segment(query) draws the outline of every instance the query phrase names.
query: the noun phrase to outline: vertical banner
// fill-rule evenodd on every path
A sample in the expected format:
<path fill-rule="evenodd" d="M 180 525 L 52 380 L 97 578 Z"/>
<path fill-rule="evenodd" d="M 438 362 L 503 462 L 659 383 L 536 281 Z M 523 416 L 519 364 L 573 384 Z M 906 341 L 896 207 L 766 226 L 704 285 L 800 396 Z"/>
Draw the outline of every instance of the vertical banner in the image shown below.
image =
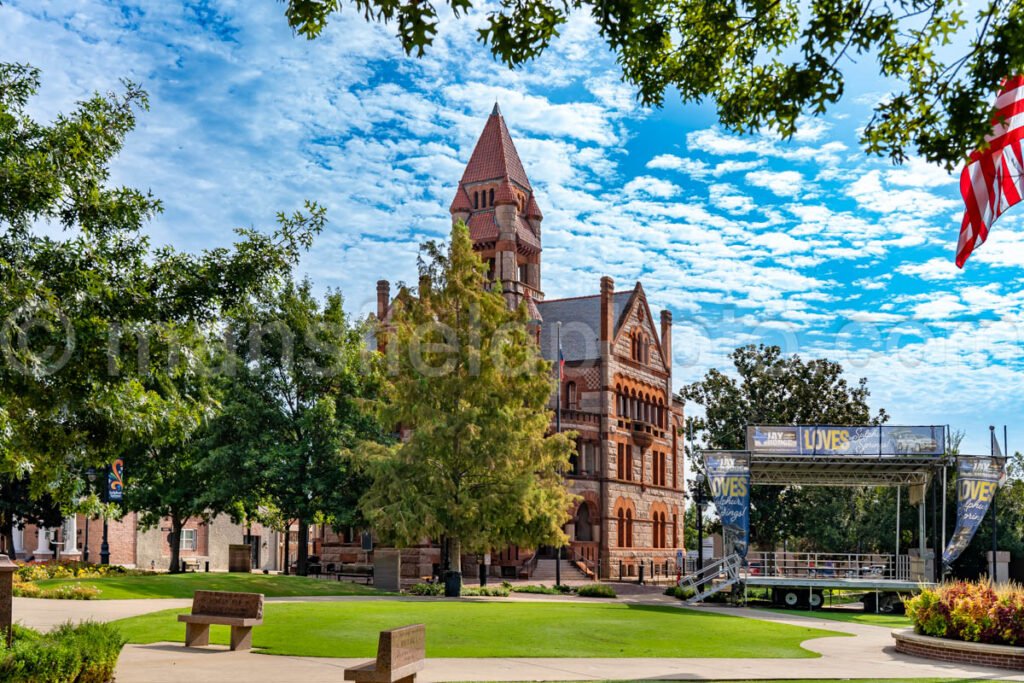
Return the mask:
<path fill-rule="evenodd" d="M 108 468 L 106 499 L 109 502 L 119 502 L 123 500 L 124 486 L 124 462 L 122 458 L 115 459 Z"/>
<path fill-rule="evenodd" d="M 725 557 L 735 553 L 746 558 L 749 542 L 750 508 L 750 474 L 749 465 L 745 454 L 715 453 L 705 453 L 704 457 L 710 489 L 722 524 Z"/>
<path fill-rule="evenodd" d="M 957 521 L 956 528 L 943 553 L 943 564 L 947 566 L 957 559 L 970 542 L 981 523 L 993 499 L 1003 469 L 1001 459 L 990 457 L 974 457 L 960 456 L 957 463 Z"/>

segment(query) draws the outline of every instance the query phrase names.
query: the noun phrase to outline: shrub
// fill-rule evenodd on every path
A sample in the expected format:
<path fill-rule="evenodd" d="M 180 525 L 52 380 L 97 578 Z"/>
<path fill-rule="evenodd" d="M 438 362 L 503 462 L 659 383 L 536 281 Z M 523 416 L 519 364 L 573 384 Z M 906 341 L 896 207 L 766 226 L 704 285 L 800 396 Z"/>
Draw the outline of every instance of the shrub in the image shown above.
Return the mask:
<path fill-rule="evenodd" d="M 10 683 L 106 683 L 113 680 L 118 657 L 125 641 L 118 629 L 111 625 L 92 622 L 84 622 L 78 625 L 65 624 L 54 629 L 45 635 L 19 626 L 14 626 L 12 647 L 6 647 L 4 639 L 0 639 L 0 680 Z"/>
<path fill-rule="evenodd" d="M 23 581 L 28 582 L 49 579 L 96 579 L 114 575 L 146 575 L 154 573 L 148 571 L 133 569 L 128 569 L 115 565 L 96 565 L 79 561 L 55 561 L 51 562 L 22 564 L 15 575 L 17 581 Z"/>
<path fill-rule="evenodd" d="M 444 584 L 440 583 L 418 583 L 405 590 L 411 595 L 426 596 L 442 596 L 444 593 Z"/>
<path fill-rule="evenodd" d="M 564 591 L 555 587 L 550 587 L 543 585 L 523 585 L 511 587 L 511 591 L 513 592 L 529 594 L 536 594 L 557 595 L 564 594 Z M 564 586 L 560 588 L 568 588 Z"/>
<path fill-rule="evenodd" d="M 461 596 L 468 597 L 509 597 L 510 591 L 501 585 L 493 587 L 483 587 L 473 588 L 464 586 L 461 591 Z"/>
<path fill-rule="evenodd" d="M 617 594 L 611 586 L 606 584 L 595 583 L 582 586 L 577 589 L 577 593 L 580 597 L 601 598 L 616 598 Z"/>
<path fill-rule="evenodd" d="M 671 596 L 681 600 L 687 600 L 693 597 L 695 594 L 694 590 L 690 588 L 684 588 L 680 586 L 670 586 L 665 591 L 665 595 Z"/>
<path fill-rule="evenodd" d="M 1013 583 L 995 588 L 986 583 L 974 582 L 959 582 L 940 585 L 934 589 L 926 589 L 905 603 L 916 632 L 926 635 L 966 641 L 1013 645 L 1024 644 L 1024 590 Z"/>

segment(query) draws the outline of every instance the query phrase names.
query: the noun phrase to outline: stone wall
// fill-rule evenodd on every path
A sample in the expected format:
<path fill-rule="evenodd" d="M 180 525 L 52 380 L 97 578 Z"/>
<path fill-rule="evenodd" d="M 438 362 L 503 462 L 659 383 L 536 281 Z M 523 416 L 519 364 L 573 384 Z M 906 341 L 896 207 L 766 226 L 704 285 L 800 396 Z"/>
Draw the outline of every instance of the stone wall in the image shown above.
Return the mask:
<path fill-rule="evenodd" d="M 895 631 L 891 634 L 896 641 L 896 650 L 905 654 L 947 662 L 966 663 L 1003 669 L 1024 670 L 1024 648 L 1020 647 L 967 642 L 921 635 L 908 631 Z"/>

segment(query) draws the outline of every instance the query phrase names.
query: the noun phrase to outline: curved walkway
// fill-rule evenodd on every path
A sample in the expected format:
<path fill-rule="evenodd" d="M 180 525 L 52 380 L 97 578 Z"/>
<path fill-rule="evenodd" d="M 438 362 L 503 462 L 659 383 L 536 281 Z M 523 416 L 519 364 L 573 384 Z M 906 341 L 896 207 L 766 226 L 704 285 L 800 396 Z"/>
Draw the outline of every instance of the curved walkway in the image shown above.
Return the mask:
<path fill-rule="evenodd" d="M 850 634 L 855 637 L 819 638 L 804 642 L 804 647 L 823 656 L 816 659 L 547 658 L 429 659 L 419 681 L 430 682 L 455 681 L 560 681 L 653 679 L 670 680 L 715 680 L 829 678 L 871 678 L 880 679 L 929 677 L 1024 681 L 1023 674 L 989 668 L 940 663 L 896 653 L 890 628 L 835 621 L 793 614 L 780 614 L 739 608 L 701 607 L 697 610 L 826 629 Z M 304 683 L 336 683 L 342 679 L 343 669 L 363 660 L 258 655 L 252 652 L 231 652 L 222 647 L 184 648 L 181 644 L 161 643 L 125 646 L 117 670 L 118 683 L 179 683 L 183 681 L 243 680 L 254 683 L 300 680 Z M 15 617 L 26 625 L 44 627 L 72 619 L 110 620 L 189 604 L 189 600 L 134 600 L 78 602 L 16 599 Z M 666 601 L 650 600 L 663 605 Z"/>

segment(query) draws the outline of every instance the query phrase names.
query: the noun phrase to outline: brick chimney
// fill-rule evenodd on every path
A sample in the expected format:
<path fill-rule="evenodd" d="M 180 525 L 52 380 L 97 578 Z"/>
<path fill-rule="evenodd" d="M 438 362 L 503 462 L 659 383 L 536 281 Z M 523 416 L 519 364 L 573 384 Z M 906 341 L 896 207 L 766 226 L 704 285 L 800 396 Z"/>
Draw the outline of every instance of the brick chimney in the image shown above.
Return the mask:
<path fill-rule="evenodd" d="M 672 368 L 672 338 L 671 334 L 672 320 L 672 312 L 666 309 L 661 311 L 661 339 L 662 351 L 664 355 L 664 364 L 667 370 Z"/>
<path fill-rule="evenodd" d="M 601 299 L 601 323 L 600 340 L 603 342 L 610 342 L 614 334 L 614 307 L 613 303 L 614 287 L 614 282 L 612 278 L 604 275 L 601 279 L 600 295 Z"/>
<path fill-rule="evenodd" d="M 390 283 L 386 280 L 379 280 L 377 283 L 377 319 L 383 321 L 390 305 Z"/>

